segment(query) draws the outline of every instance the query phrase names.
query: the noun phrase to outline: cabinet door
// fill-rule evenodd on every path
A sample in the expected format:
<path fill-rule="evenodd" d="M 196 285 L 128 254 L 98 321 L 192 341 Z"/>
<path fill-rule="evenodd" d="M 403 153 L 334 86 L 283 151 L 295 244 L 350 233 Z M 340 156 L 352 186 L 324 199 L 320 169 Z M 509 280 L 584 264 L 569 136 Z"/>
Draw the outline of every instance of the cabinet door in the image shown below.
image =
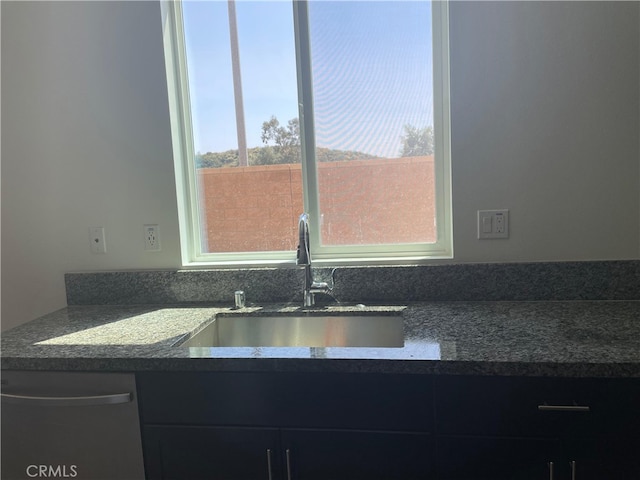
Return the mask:
<path fill-rule="evenodd" d="M 356 479 L 379 480 L 422 480 L 435 478 L 433 474 L 433 444 L 431 435 L 415 433 L 321 430 L 288 429 L 282 431 L 283 464 L 290 480 L 351 480 Z"/>
<path fill-rule="evenodd" d="M 438 470 L 446 473 L 441 477 L 454 479 L 551 478 L 551 473 L 546 466 L 551 460 L 554 465 L 553 478 L 557 480 L 590 480 L 640 478 L 640 445 L 637 439 L 640 426 L 640 382 L 636 379 L 598 379 L 441 376 L 436 378 L 436 431 L 443 436 L 438 438 Z"/>
<path fill-rule="evenodd" d="M 632 479 L 640 479 L 640 437 L 626 436 L 604 436 L 596 438 L 584 437 L 567 438 L 563 440 L 563 456 L 566 462 L 566 467 L 569 472 L 568 478 L 572 480 Z"/>
<path fill-rule="evenodd" d="M 539 480 L 564 478 L 561 471 L 567 469 L 560 452 L 560 444 L 558 440 L 547 439 L 447 436 L 437 438 L 436 454 L 438 479 L 450 480 Z"/>
<path fill-rule="evenodd" d="M 245 480 L 274 479 L 281 474 L 278 452 L 278 433 L 277 429 L 171 426 L 144 426 L 144 448 L 147 479 L 152 480 L 159 479 L 166 480 L 170 479 Z"/>

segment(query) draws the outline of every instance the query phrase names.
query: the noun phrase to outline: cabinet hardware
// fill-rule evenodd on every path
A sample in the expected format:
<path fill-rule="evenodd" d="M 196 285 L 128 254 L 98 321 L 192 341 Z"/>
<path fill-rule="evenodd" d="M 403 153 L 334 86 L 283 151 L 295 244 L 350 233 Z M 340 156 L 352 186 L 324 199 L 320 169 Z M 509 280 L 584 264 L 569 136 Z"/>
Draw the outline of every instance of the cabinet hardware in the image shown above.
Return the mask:
<path fill-rule="evenodd" d="M 538 411 L 556 411 L 577 412 L 590 412 L 590 406 L 572 405 L 548 405 L 544 404 L 542 405 L 538 405 Z"/>
<path fill-rule="evenodd" d="M 287 480 L 292 480 L 291 467 L 291 453 L 290 449 L 286 449 L 286 456 L 287 476 Z"/>
<path fill-rule="evenodd" d="M 36 396 L 18 395 L 2 393 L 0 396 L 3 403 L 7 403 L 20 405 L 39 406 L 53 406 L 57 407 L 68 406 L 87 406 L 108 405 L 121 404 L 131 402 L 132 398 L 131 393 L 122 393 L 106 395 L 88 396 L 57 397 L 45 396 Z"/>
<path fill-rule="evenodd" d="M 570 462 L 571 472 L 571 480 L 576 480 L 576 461 L 572 461 Z"/>
<path fill-rule="evenodd" d="M 271 453 L 271 449 L 266 449 L 267 460 L 268 474 L 268 480 L 272 480 L 272 468 Z"/>
<path fill-rule="evenodd" d="M 549 474 L 549 480 L 554 480 L 554 462 L 548 462 Z"/>

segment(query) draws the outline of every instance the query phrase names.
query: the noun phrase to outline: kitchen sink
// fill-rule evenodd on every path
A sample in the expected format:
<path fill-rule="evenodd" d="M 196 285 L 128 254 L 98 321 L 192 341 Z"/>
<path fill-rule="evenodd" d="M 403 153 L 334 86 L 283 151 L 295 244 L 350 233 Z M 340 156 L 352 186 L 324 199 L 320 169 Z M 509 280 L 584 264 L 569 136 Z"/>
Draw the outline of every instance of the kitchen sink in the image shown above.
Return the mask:
<path fill-rule="evenodd" d="M 287 315 L 271 316 L 243 316 L 239 315 L 217 316 L 213 321 L 178 345 L 184 347 L 404 347 L 403 317 L 399 315 L 298 315 L 292 316 Z"/>

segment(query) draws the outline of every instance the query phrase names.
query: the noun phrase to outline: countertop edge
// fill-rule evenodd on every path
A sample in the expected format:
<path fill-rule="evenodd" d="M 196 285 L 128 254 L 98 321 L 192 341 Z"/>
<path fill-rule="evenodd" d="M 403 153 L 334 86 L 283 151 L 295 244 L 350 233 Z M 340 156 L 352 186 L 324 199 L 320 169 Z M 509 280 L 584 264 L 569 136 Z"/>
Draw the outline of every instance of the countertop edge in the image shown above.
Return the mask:
<path fill-rule="evenodd" d="M 597 378 L 640 378 L 640 363 L 564 363 L 542 362 L 501 362 L 438 360 L 332 359 L 302 359 L 298 358 L 284 359 L 279 358 L 249 359 L 231 358 L 227 359 L 181 358 L 36 358 L 30 359 L 9 357 L 2 359 L 0 370 L 46 371 L 132 372 L 157 371 L 190 372 L 257 372 L 280 373 L 292 372 L 319 373 L 404 374 L 411 375 L 500 376 L 552 377 Z"/>

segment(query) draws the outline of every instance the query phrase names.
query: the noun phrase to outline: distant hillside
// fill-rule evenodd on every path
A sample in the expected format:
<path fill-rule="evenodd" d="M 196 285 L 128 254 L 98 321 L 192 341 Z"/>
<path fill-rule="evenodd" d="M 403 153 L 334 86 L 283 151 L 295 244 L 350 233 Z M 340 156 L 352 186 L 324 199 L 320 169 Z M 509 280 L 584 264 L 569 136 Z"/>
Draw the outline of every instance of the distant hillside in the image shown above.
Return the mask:
<path fill-rule="evenodd" d="M 248 155 L 249 165 L 260 165 L 283 164 L 301 163 L 300 156 L 300 149 L 296 146 L 263 146 L 248 149 Z M 238 166 L 238 149 L 221 152 L 208 152 L 204 154 L 198 153 L 196 156 L 196 168 L 213 168 Z M 337 150 L 325 148 L 317 148 L 317 161 L 322 162 L 332 162 L 380 158 L 373 155 L 361 152 Z"/>

